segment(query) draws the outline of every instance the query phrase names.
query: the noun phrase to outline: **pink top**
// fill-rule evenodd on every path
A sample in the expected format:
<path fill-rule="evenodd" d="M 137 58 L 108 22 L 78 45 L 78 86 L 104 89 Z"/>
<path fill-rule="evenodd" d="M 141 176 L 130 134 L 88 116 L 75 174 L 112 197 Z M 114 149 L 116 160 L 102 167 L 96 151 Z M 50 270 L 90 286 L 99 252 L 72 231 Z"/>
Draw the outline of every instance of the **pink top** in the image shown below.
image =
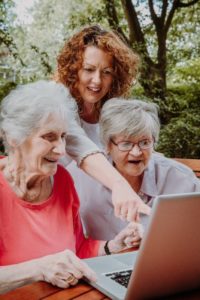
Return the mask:
<path fill-rule="evenodd" d="M 8 184 L 1 171 L 0 174 L 0 265 L 8 265 L 18 263 L 69 249 L 76 253 L 80 258 L 84 258 L 93 256 L 97 256 L 99 245 L 99 241 L 84 238 L 82 227 L 79 215 L 79 200 L 75 190 L 73 181 L 69 173 L 63 167 L 59 166 L 54 180 L 53 190 L 51 196 L 46 200 L 38 204 L 31 204 L 17 197 Z"/>

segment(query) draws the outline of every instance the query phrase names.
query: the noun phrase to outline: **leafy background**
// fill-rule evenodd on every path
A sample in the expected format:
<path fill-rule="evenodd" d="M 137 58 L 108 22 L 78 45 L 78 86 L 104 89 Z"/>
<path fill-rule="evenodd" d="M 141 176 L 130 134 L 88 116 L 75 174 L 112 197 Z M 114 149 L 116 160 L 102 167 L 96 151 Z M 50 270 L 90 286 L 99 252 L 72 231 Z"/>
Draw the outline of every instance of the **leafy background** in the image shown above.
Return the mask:
<path fill-rule="evenodd" d="M 30 22 L 24 22 L 17 17 L 15 8 L 16 2 L 9 0 L 0 0 L 0 87 L 0 101 L 12 89 L 18 84 L 29 82 L 44 78 L 50 79 L 56 67 L 56 57 L 65 40 L 84 25 L 97 23 L 107 28 L 112 28 L 118 31 L 125 39 L 130 46 L 141 55 L 141 68 L 137 83 L 132 90 L 132 97 L 154 102 L 158 104 L 160 110 L 161 130 L 159 142 L 156 149 L 170 157 L 200 158 L 200 152 L 200 47 L 200 1 L 178 0 L 159 1 L 155 0 L 132 0 L 84 0 L 36 0 L 28 12 Z M 174 14 L 166 34 L 165 30 L 170 18 L 170 13 L 175 6 Z M 0 143 L 0 151 L 4 150 Z"/>

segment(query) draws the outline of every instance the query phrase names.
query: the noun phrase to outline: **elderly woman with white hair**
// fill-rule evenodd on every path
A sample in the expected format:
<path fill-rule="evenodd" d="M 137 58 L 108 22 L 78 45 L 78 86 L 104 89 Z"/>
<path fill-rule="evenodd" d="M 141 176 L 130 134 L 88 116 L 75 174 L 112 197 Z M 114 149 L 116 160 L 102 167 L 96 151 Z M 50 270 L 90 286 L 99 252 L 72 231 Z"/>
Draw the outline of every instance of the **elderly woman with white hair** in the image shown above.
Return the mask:
<path fill-rule="evenodd" d="M 0 120 L 0 130 L 8 156 L 1 157 L 0 162 L 0 293 L 34 281 L 43 280 L 62 288 L 66 288 L 77 283 L 79 279 L 84 276 L 90 280 L 95 280 L 95 274 L 80 258 L 103 255 L 120 251 L 131 245 L 132 237 L 134 237 L 134 230 L 138 228 L 135 224 L 128 226 L 113 239 L 108 242 L 86 239 L 83 234 L 79 213 L 79 202 L 72 179 L 68 172 L 58 163 L 61 156 L 65 154 L 66 136 L 71 125 L 73 102 L 70 95 L 65 87 L 54 82 L 40 81 L 35 83 L 24 85 L 11 92 L 1 103 Z"/>
<path fill-rule="evenodd" d="M 200 191 L 200 182 L 189 168 L 154 151 L 155 144 L 158 140 L 160 128 L 157 107 L 155 104 L 137 100 L 112 99 L 105 103 L 101 112 L 100 121 L 100 133 L 102 142 L 110 158 L 111 163 L 124 177 L 147 205 L 151 207 L 156 196 L 163 194 L 186 193 Z M 114 216 L 114 209 L 112 204 L 110 191 L 97 182 L 82 173 L 81 175 L 73 169 L 68 169 L 74 178 L 81 203 L 80 211 L 85 229 L 88 235 L 94 238 L 101 239 L 110 239 L 127 225 L 127 222 L 119 219 Z"/>

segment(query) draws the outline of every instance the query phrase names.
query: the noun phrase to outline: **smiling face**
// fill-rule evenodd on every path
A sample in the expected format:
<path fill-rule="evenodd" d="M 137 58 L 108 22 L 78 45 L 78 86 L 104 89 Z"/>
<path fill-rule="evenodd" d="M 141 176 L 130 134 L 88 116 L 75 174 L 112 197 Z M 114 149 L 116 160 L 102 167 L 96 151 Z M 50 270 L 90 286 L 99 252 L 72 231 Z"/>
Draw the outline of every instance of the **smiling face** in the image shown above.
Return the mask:
<path fill-rule="evenodd" d="M 128 180 L 132 177 L 135 176 L 139 176 L 143 175 L 144 170 L 147 168 L 153 149 L 153 145 L 151 148 L 145 149 L 140 149 L 137 143 L 143 140 L 152 140 L 152 135 L 148 134 L 147 135 L 143 135 L 139 137 L 132 137 L 128 138 L 122 135 L 116 136 L 113 138 L 113 142 L 117 144 L 120 142 L 130 142 L 134 143 L 134 144 L 133 148 L 129 151 L 120 151 L 117 146 L 111 142 L 110 141 L 109 147 L 108 149 L 117 170 Z"/>
<path fill-rule="evenodd" d="M 78 83 L 77 87 L 81 97 L 84 103 L 85 108 L 92 106 L 103 98 L 110 90 L 113 78 L 113 59 L 111 55 L 104 51 L 96 47 L 92 46 L 88 46 L 85 50 L 83 56 L 83 64 L 81 68 L 78 73 Z"/>
<path fill-rule="evenodd" d="M 51 176 L 55 174 L 57 170 L 57 166 L 59 158 L 65 153 L 65 146 L 66 126 L 64 122 L 59 117 L 55 116 L 50 116 L 47 120 L 42 123 L 40 129 L 37 130 L 18 147 L 21 155 L 21 159 L 20 164 L 26 173 L 31 174 L 35 174 L 36 176 L 47 177 Z"/>

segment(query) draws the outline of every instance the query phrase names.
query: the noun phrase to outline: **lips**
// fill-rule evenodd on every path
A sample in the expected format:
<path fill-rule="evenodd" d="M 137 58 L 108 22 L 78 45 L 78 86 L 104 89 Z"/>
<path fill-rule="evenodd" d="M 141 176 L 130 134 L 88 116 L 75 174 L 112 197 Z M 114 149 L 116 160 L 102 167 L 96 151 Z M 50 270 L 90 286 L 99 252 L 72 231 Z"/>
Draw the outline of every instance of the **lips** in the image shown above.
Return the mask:
<path fill-rule="evenodd" d="M 89 91 L 97 93 L 101 91 L 101 89 L 96 87 L 87 87 L 87 88 Z"/>
<path fill-rule="evenodd" d="M 141 160 L 130 160 L 127 162 L 133 164 L 137 165 L 143 161 Z"/>
<path fill-rule="evenodd" d="M 57 159 L 49 158 L 44 158 L 47 162 L 52 163 L 57 163 L 59 161 Z"/>

